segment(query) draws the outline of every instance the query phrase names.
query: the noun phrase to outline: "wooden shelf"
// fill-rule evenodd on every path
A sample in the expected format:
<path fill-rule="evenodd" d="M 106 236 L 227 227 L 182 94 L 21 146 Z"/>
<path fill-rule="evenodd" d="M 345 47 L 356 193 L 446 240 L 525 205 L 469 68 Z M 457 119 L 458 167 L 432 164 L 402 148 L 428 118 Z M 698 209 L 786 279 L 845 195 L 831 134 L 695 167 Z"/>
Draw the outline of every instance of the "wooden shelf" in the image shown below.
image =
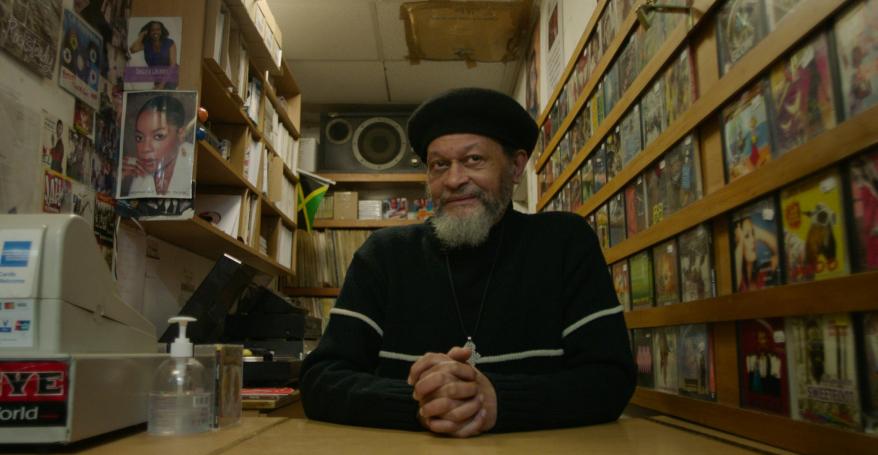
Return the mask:
<path fill-rule="evenodd" d="M 256 188 L 240 174 L 232 168 L 229 162 L 223 158 L 217 150 L 206 141 L 201 140 L 197 144 L 196 173 L 196 182 L 200 185 L 220 186 L 251 189 L 250 190 L 256 193 Z"/>
<path fill-rule="evenodd" d="M 238 95 L 234 85 L 218 62 L 211 57 L 205 57 L 203 61 L 203 69 L 209 72 L 215 76 L 217 82 L 226 89 L 230 96 L 236 104 L 243 105 L 243 101 Z"/>
<path fill-rule="evenodd" d="M 794 420 L 788 417 L 769 414 L 752 410 L 637 387 L 631 403 L 639 406 L 674 415 L 693 422 L 764 442 L 782 448 L 804 454 L 833 453 L 878 453 L 878 438 L 867 434 Z"/>
<path fill-rule="evenodd" d="M 337 183 L 426 183 L 426 176 L 425 172 L 412 172 L 410 173 L 319 173 L 320 176 L 334 181 Z"/>
<path fill-rule="evenodd" d="M 246 42 L 249 59 L 261 71 L 267 71 L 273 75 L 281 75 L 281 69 L 275 61 L 275 57 L 269 50 L 258 31 L 255 24 L 242 0 L 226 0 L 228 7 Z M 252 1 L 252 8 L 259 8 L 258 4 Z M 279 39 L 278 45 L 282 45 Z"/>
<path fill-rule="evenodd" d="M 843 0 L 806 0 L 790 13 L 771 34 L 769 38 L 761 41 L 735 64 L 724 77 L 706 91 L 700 93 L 699 97 L 681 117 L 662 132 L 652 143 L 648 145 L 614 178 L 607 183 L 576 211 L 581 214 L 587 214 L 594 211 L 686 135 L 704 121 L 713 120 L 713 114 L 718 110 L 733 96 L 768 69 L 774 62 L 838 9 L 847 3 Z M 599 127 L 597 132 L 571 161 L 559 177 L 538 201 L 537 210 L 544 208 L 610 130 L 609 116 Z M 641 93 L 646 86 L 637 87 L 633 83 L 634 93 Z M 717 0 L 700 0 L 712 4 Z M 640 76 L 635 82 L 640 82 Z M 625 97 L 630 96 L 627 91 Z"/>
<path fill-rule="evenodd" d="M 268 196 L 263 193 L 260 198 L 262 203 L 262 207 L 263 211 L 261 215 L 266 216 L 266 211 L 270 212 L 269 215 L 279 217 L 286 226 L 293 230 L 295 230 L 297 226 L 296 222 L 288 216 L 277 206 L 275 202 L 269 200 Z"/>
<path fill-rule="evenodd" d="M 310 297 L 336 298 L 341 290 L 338 288 L 302 288 L 288 287 L 283 290 L 288 295 L 293 296 Z"/>
<path fill-rule="evenodd" d="M 321 219 L 314 220 L 314 229 L 321 229 L 327 228 L 332 229 L 365 229 L 401 226 L 423 223 L 423 220 L 395 219 L 369 220 L 343 220 Z"/>
<path fill-rule="evenodd" d="M 625 312 L 626 325 L 630 328 L 642 328 L 713 322 L 743 320 L 761 318 L 797 316 L 807 314 L 826 314 L 830 313 L 868 311 L 874 310 L 876 305 L 875 298 L 878 294 L 878 272 L 865 272 L 844 277 L 812 282 L 786 285 L 766 289 L 727 295 L 697 301 L 630 311 Z"/>
<path fill-rule="evenodd" d="M 862 112 L 834 128 L 815 137 L 804 144 L 771 161 L 759 168 L 682 209 L 653 226 L 605 251 L 605 257 L 608 263 L 613 263 L 709 219 L 733 209 L 761 196 L 776 190 L 838 162 L 878 143 L 878 128 L 875 123 L 878 118 L 878 105 Z M 589 208 L 582 208 L 576 212 L 585 215 Z"/>
<path fill-rule="evenodd" d="M 201 103 L 208 112 L 209 115 L 208 120 L 212 122 L 238 124 L 246 123 L 247 116 L 243 109 L 243 102 L 229 90 L 231 83 L 222 81 L 220 76 L 212 71 L 209 65 L 202 63 L 203 72 L 202 83 Z M 225 79 L 224 74 L 221 78 Z"/>
<path fill-rule="evenodd" d="M 237 239 L 230 236 L 211 224 L 197 217 L 191 219 L 180 220 L 140 221 L 148 234 L 212 260 L 216 260 L 226 253 L 267 274 L 292 276 L 292 271 L 271 258 L 261 253 Z"/>
<path fill-rule="evenodd" d="M 290 133 L 294 139 L 298 140 L 300 137 L 300 133 L 297 127 L 293 123 L 288 114 L 286 109 L 282 105 L 273 88 L 268 84 L 264 82 L 266 97 L 273 106 L 283 124 Z"/>

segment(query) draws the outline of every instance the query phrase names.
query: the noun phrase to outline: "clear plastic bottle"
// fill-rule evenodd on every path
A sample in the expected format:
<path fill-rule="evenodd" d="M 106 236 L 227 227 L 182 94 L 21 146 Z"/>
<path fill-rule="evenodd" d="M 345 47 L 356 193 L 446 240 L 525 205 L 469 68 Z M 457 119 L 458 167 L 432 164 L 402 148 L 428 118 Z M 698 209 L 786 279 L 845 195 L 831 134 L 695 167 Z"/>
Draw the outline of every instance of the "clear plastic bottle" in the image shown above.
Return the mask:
<path fill-rule="evenodd" d="M 151 391 L 149 395 L 148 433 L 159 435 L 178 435 L 208 431 L 210 427 L 212 394 L 204 366 L 197 360 L 192 357 L 193 353 L 192 344 L 186 337 L 186 323 L 195 321 L 194 318 L 182 316 L 168 319 L 170 323 L 179 323 L 179 337 L 171 344 L 171 357 L 161 364 L 155 374 Z"/>

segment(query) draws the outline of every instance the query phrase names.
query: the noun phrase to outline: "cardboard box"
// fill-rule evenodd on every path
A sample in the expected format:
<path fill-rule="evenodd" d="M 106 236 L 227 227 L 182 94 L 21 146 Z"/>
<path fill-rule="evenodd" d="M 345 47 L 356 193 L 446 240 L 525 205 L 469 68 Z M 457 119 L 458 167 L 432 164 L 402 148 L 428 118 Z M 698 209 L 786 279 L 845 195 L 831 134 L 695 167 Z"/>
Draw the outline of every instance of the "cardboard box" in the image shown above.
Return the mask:
<path fill-rule="evenodd" d="M 334 219 L 339 220 L 356 220 L 358 213 L 358 193 L 353 191 L 349 192 L 334 192 Z"/>
<path fill-rule="evenodd" d="M 212 428 L 220 428 L 237 423 L 242 415 L 241 390 L 243 383 L 243 346 L 228 344 L 205 344 L 194 346 L 194 355 L 204 366 L 211 378 L 214 393 L 213 398 Z"/>

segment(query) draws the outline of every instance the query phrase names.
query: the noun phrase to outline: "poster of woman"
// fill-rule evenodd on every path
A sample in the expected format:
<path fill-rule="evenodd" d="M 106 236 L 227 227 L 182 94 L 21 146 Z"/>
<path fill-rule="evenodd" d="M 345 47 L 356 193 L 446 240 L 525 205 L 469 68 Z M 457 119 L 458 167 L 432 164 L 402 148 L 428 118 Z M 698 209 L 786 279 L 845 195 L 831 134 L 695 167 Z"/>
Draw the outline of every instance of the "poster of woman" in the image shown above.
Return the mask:
<path fill-rule="evenodd" d="M 122 154 L 119 164 L 116 197 L 120 199 L 147 198 L 192 198 L 192 188 L 194 152 L 194 128 L 196 112 L 196 91 L 141 91 L 125 93 L 123 103 Z"/>
<path fill-rule="evenodd" d="M 182 17 L 131 17 L 129 21 L 128 40 L 127 48 L 130 55 L 124 74 L 125 90 L 176 89 L 179 79 L 179 72 L 182 26 Z"/>

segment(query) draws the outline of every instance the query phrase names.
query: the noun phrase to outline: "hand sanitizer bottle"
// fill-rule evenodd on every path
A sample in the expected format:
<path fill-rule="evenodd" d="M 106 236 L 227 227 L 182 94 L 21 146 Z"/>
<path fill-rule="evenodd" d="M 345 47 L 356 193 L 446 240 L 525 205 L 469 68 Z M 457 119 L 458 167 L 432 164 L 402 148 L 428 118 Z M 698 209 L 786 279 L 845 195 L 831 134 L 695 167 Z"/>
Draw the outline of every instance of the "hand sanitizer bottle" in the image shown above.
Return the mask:
<path fill-rule="evenodd" d="M 183 316 L 169 318 L 169 323 L 179 323 L 179 335 L 171 345 L 171 357 L 161 364 L 153 379 L 153 384 L 149 397 L 148 422 L 148 433 L 158 435 L 178 435 L 208 431 L 210 426 L 212 393 L 204 366 L 197 360 L 193 358 L 193 345 L 186 336 L 187 323 L 196 321 L 195 318 Z"/>

